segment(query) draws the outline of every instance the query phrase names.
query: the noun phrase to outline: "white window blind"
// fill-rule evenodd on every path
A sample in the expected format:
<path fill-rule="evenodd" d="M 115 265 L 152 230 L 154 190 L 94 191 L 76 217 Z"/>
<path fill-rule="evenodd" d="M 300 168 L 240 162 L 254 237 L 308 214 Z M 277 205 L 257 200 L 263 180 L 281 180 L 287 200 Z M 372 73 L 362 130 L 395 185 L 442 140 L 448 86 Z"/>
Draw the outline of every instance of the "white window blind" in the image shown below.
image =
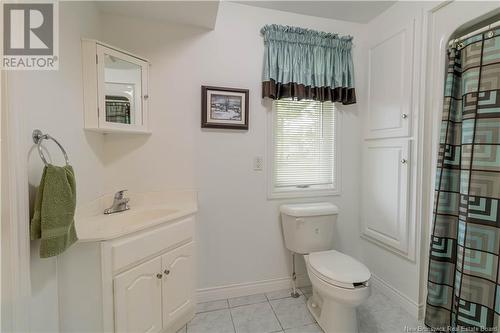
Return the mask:
<path fill-rule="evenodd" d="M 276 100 L 275 104 L 274 127 L 273 131 L 274 135 L 274 187 L 276 191 L 291 189 L 336 189 L 336 177 L 335 162 L 336 154 L 335 147 L 336 113 L 334 103 L 305 100 L 298 101 L 290 100 Z"/>

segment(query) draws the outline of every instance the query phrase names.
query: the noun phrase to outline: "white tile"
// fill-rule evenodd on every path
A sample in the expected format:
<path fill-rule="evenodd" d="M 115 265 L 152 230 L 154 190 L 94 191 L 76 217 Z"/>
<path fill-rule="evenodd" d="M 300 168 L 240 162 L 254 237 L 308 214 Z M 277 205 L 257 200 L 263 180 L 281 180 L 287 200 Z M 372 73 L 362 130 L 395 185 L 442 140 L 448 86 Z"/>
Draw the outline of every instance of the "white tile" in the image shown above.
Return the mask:
<path fill-rule="evenodd" d="M 266 303 L 260 303 L 232 308 L 231 312 L 236 331 L 236 333 L 267 333 L 279 331 L 282 329 L 269 303 L 265 302 Z"/>
<path fill-rule="evenodd" d="M 358 319 L 358 325 L 360 333 L 385 333 L 383 332 L 399 333 L 406 332 L 405 327 L 411 328 L 424 327 L 416 321 L 417 320 L 392 301 L 385 295 L 374 289 L 372 294 L 366 302 L 358 307 L 357 311 Z"/>
<path fill-rule="evenodd" d="M 230 312 L 227 308 L 223 310 L 219 310 L 208 312 L 196 314 L 194 318 L 188 323 L 187 328 L 187 333 L 234 333 L 234 329 L 232 321 Z"/>
<path fill-rule="evenodd" d="M 289 329 L 285 330 L 285 333 L 323 333 L 323 330 L 316 324 L 312 324 L 310 325 L 306 325 L 306 326 Z"/>
<path fill-rule="evenodd" d="M 291 297 L 292 289 L 285 289 L 276 291 L 266 293 L 266 297 L 270 300 L 280 299 L 284 298 Z M 302 294 L 300 290 L 300 289 L 296 289 L 300 296 Z"/>
<path fill-rule="evenodd" d="M 308 286 L 304 287 L 300 287 L 300 289 L 303 295 L 312 295 L 313 293 L 313 291 L 312 286 Z"/>
<path fill-rule="evenodd" d="M 316 325 L 305 304 L 305 296 L 296 299 L 289 297 L 271 300 L 268 304 L 265 300 L 266 296 L 261 294 L 233 299 L 232 303 L 240 306 L 232 308 L 230 312 L 226 309 L 200 313 L 188 324 L 187 332 L 182 329 L 178 333 L 234 333 L 233 321 L 238 324 L 237 333 L 277 332 L 284 333 L 321 333 Z M 405 326 L 412 328 L 423 327 L 423 323 L 420 323 L 384 294 L 374 289 L 371 297 L 357 309 L 359 333 L 400 333 L 405 332 Z M 228 307 L 224 300 L 200 305 L 200 309 L 214 309 L 220 306 Z M 286 296 L 285 290 L 267 294 L 270 298 L 282 296 Z M 241 305 L 248 301 L 255 304 L 249 305 Z M 275 321 L 275 313 L 278 317 L 278 325 Z M 281 330 L 280 323 L 286 330 Z M 274 313 L 269 307 L 270 302 Z M 231 320 L 231 313 L 235 314 Z"/>
<path fill-rule="evenodd" d="M 265 294 L 257 294 L 255 295 L 245 296 L 233 298 L 229 299 L 229 306 L 232 307 L 247 305 L 265 302 L 267 301 Z"/>
<path fill-rule="evenodd" d="M 183 327 L 179 329 L 176 333 L 187 333 L 187 325 L 184 325 Z"/>
<path fill-rule="evenodd" d="M 312 316 L 307 308 L 304 295 L 298 298 L 287 298 L 270 301 L 272 307 L 277 316 L 279 321 L 284 329 L 293 328 L 304 326 L 315 322 Z"/>
<path fill-rule="evenodd" d="M 228 302 L 225 298 L 224 300 L 209 301 L 209 302 L 198 303 L 197 306 L 196 312 L 198 313 L 211 311 L 223 309 L 227 309 L 228 307 Z"/>
<path fill-rule="evenodd" d="M 372 312 L 366 310 L 365 307 L 361 306 L 357 309 L 357 313 L 358 327 L 360 333 L 375 333 L 380 332 L 380 327 L 378 327 L 377 322 L 377 321 L 374 317 Z"/>

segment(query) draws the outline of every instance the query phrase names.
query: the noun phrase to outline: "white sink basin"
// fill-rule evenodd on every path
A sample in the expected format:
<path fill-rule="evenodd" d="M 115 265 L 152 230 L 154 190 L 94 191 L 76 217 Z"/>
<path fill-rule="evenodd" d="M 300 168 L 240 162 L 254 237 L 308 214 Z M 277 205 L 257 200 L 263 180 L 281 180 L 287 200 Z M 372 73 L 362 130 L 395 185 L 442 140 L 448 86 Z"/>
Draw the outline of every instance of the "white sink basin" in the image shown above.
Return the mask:
<path fill-rule="evenodd" d="M 160 204 L 156 201 L 153 205 L 144 205 L 148 200 L 143 197 L 136 200 L 135 205 L 131 195 L 131 209 L 126 211 L 107 215 L 102 213 L 102 207 L 99 207 L 89 214 L 79 215 L 75 216 L 75 225 L 79 242 L 100 241 L 107 240 L 119 237 L 163 223 L 169 222 L 197 212 L 196 199 L 192 200 L 170 200 L 169 204 Z"/>
<path fill-rule="evenodd" d="M 135 210 L 133 209 L 122 212 L 115 213 L 107 215 L 104 214 L 99 216 L 94 217 L 96 223 L 98 223 L 102 226 L 106 226 L 116 224 L 121 227 L 127 226 L 163 218 L 173 214 L 178 211 L 177 209 L 159 208 L 153 208 L 147 209 Z"/>

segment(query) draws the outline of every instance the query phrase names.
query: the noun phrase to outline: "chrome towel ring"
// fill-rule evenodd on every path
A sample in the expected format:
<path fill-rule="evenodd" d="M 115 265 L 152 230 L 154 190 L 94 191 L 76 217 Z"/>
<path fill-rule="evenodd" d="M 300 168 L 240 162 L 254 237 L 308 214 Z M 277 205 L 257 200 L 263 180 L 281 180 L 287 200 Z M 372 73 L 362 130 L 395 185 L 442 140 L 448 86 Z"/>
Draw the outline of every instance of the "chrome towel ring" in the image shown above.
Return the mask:
<path fill-rule="evenodd" d="M 32 138 L 34 143 L 37 144 L 37 147 L 40 157 L 46 166 L 47 165 L 49 164 L 44 156 L 41 144 L 43 140 L 47 140 L 49 139 L 55 142 L 63 153 L 65 159 L 66 165 L 69 165 L 69 159 L 67 154 L 65 150 L 61 144 L 54 138 L 48 134 L 43 134 L 39 129 L 35 129 L 32 134 Z"/>

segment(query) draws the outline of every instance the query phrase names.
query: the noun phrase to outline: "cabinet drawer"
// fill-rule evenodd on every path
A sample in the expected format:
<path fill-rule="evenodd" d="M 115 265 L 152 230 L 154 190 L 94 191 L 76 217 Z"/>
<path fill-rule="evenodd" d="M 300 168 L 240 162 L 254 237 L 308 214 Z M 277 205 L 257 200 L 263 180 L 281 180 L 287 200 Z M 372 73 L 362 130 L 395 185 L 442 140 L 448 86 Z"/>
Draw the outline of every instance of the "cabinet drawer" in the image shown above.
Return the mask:
<path fill-rule="evenodd" d="M 195 222 L 194 217 L 189 217 L 175 222 L 171 222 L 166 225 L 161 226 L 148 231 L 143 231 L 133 236 L 128 237 L 112 242 L 111 247 L 113 272 L 117 272 L 121 269 L 150 256 L 161 252 L 167 249 L 175 247 L 177 245 L 193 239 Z"/>

